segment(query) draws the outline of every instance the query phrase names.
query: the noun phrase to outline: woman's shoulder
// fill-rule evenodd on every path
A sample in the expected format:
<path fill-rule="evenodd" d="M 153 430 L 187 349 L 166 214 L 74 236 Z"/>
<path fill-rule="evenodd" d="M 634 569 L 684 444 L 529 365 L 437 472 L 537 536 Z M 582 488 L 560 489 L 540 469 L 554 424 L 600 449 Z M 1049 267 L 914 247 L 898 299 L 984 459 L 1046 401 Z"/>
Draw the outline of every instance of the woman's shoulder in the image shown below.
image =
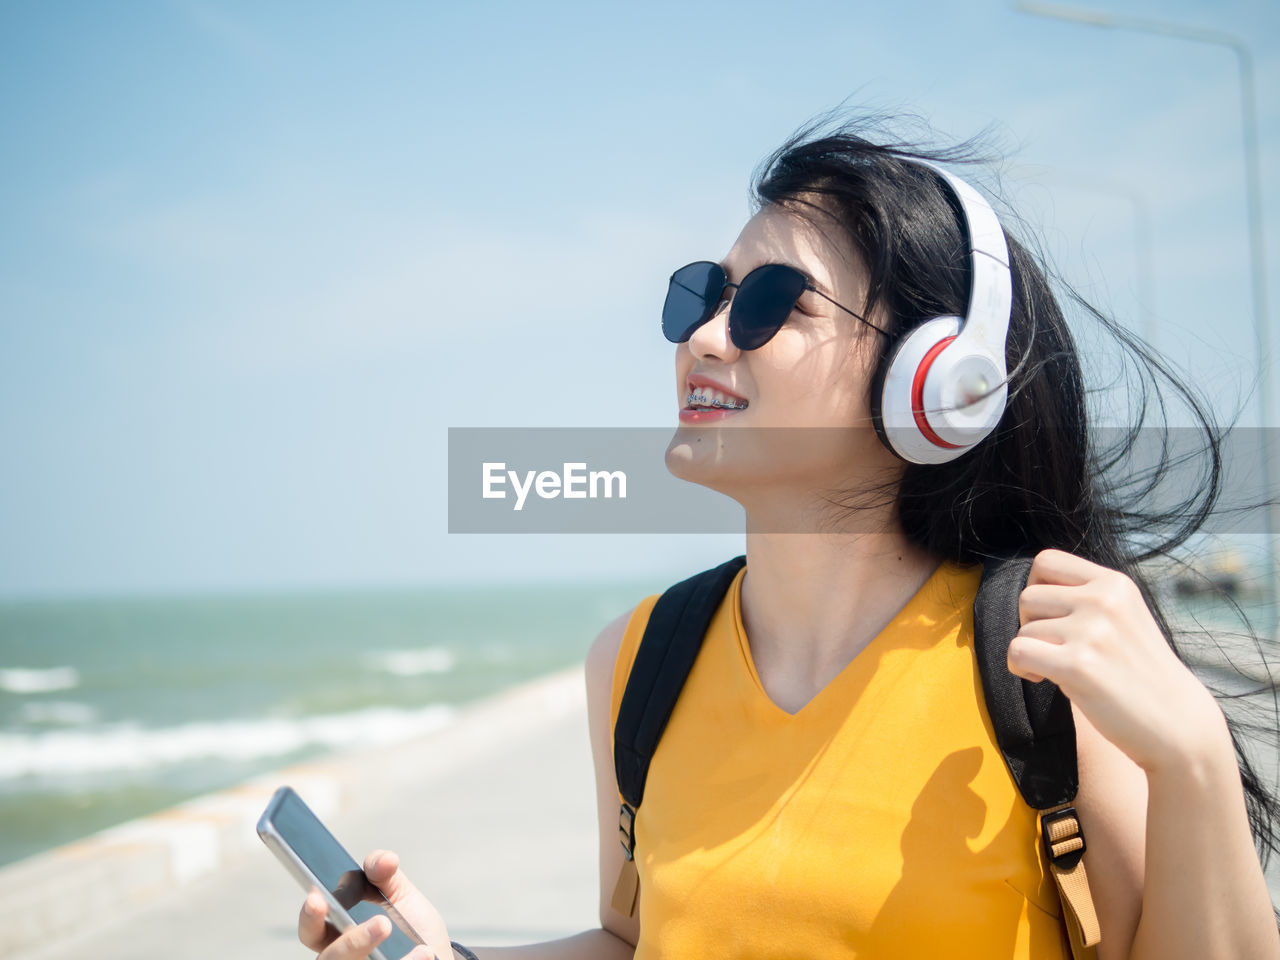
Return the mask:
<path fill-rule="evenodd" d="M 611 673 L 626 633 L 628 624 L 638 608 L 639 603 L 622 613 L 604 626 L 590 644 L 586 660 L 588 679 L 594 674 Z"/>
<path fill-rule="evenodd" d="M 621 699 L 621 695 L 634 660 L 637 647 L 647 619 L 660 595 L 654 594 L 647 597 L 606 624 L 591 643 L 586 657 L 585 674 L 589 711 L 603 722 L 608 716 L 610 729 Z"/>
<path fill-rule="evenodd" d="M 605 625 L 592 642 L 587 653 L 586 668 L 589 684 L 593 677 L 601 679 L 607 687 L 615 671 L 615 665 L 619 665 L 625 657 L 628 671 L 645 624 L 660 594 L 653 594 L 644 598 Z"/>
<path fill-rule="evenodd" d="M 616 716 L 642 641 L 655 608 L 665 593 L 659 592 L 644 597 L 636 605 L 605 625 L 593 641 L 588 652 L 586 668 L 589 697 L 594 697 L 599 702 L 609 701 L 611 715 Z M 736 604 L 745 567 L 739 565 L 732 580 L 725 586 L 721 576 L 716 577 L 725 593 L 720 601 L 722 608 L 725 603 Z M 674 585 L 677 589 L 699 578 L 718 573 L 724 565 L 703 572 Z"/>

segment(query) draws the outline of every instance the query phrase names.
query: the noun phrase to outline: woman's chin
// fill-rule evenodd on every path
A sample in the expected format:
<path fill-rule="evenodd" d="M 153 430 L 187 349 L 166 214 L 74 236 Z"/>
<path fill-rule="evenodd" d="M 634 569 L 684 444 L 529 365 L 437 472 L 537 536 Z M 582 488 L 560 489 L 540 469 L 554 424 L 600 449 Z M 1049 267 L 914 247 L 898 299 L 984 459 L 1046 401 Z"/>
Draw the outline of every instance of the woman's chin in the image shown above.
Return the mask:
<path fill-rule="evenodd" d="M 720 435 L 722 431 L 712 428 L 690 428 L 680 425 L 669 443 L 665 455 L 665 463 L 669 472 L 678 479 L 698 484 L 723 493 L 735 475 L 741 477 L 742 463 L 729 463 L 731 450 Z"/>
<path fill-rule="evenodd" d="M 703 427 L 688 427 L 680 425 L 670 441 L 665 454 L 665 463 L 669 472 L 679 479 L 705 486 L 741 502 L 740 494 L 746 490 L 769 484 L 777 479 L 780 463 L 767 443 L 767 436 L 757 431 L 747 431 L 731 428 Z"/>
<path fill-rule="evenodd" d="M 723 470 L 717 470 L 715 466 L 717 444 L 702 431 L 692 432 L 680 428 L 670 441 L 665 453 L 665 463 L 669 472 L 678 479 L 714 487 L 709 481 L 717 474 L 722 474 Z"/>

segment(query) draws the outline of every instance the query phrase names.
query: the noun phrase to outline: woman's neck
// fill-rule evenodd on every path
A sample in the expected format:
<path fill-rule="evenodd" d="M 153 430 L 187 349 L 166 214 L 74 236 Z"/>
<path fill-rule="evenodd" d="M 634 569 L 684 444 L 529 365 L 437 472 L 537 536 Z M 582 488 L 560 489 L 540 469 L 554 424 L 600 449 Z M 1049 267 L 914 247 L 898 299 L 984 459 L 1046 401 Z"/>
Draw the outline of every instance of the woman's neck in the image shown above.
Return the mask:
<path fill-rule="evenodd" d="M 742 587 L 742 616 L 755 666 L 771 698 L 792 713 L 829 683 L 889 623 L 938 567 L 938 559 L 914 545 L 899 528 L 883 533 L 747 533 L 747 570 Z"/>

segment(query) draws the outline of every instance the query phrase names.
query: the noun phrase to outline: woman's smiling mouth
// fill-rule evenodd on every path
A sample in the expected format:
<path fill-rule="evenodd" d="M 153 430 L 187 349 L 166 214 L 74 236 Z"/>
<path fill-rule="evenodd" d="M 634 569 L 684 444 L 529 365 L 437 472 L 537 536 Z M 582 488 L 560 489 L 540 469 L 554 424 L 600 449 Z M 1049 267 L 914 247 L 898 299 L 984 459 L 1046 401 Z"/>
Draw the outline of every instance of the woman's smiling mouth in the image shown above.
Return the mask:
<path fill-rule="evenodd" d="M 697 375 L 691 375 L 686 382 L 687 393 L 680 414 L 681 421 L 694 421 L 713 418 L 746 409 L 749 404 L 746 399 L 738 396 L 711 379 Z"/>
<path fill-rule="evenodd" d="M 709 391 L 704 388 L 700 389 L 689 395 L 686 400 L 686 408 L 700 409 L 709 408 L 746 409 L 748 402 L 727 398 L 718 391 Z"/>

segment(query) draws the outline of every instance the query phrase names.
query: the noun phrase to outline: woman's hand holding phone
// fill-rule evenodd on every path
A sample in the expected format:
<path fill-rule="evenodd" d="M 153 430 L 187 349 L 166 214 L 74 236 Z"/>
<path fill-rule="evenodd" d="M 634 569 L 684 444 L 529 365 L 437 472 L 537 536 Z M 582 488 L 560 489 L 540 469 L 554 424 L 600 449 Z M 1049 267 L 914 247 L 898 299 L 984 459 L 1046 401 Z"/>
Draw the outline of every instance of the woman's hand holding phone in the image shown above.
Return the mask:
<path fill-rule="evenodd" d="M 437 910 L 400 870 L 398 857 L 394 852 L 379 850 L 367 855 L 363 865 L 365 874 L 425 941 L 425 946 L 415 947 L 404 960 L 452 960 L 453 954 L 445 922 Z M 391 922 L 384 916 L 376 916 L 340 934 L 326 922 L 328 907 L 320 893 L 313 891 L 305 900 L 299 916 L 298 935 L 303 945 L 318 953 L 318 960 L 361 960 L 391 933 Z"/>

